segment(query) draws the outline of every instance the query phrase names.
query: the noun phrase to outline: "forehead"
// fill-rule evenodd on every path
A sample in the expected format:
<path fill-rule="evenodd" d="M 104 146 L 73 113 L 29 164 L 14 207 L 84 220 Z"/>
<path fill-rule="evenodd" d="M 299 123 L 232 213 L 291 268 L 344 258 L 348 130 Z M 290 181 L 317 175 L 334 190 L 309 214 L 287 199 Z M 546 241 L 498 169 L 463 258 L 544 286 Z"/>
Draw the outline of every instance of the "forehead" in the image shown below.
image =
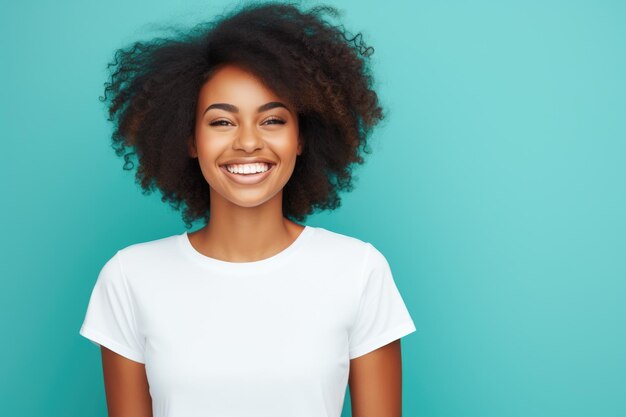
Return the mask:
<path fill-rule="evenodd" d="M 247 103 L 257 106 L 266 102 L 279 100 L 279 97 L 261 81 L 259 77 L 243 68 L 233 65 L 224 65 L 216 70 L 202 86 L 199 93 L 199 103 L 207 103 L 217 101 L 226 102 L 243 106 Z"/>

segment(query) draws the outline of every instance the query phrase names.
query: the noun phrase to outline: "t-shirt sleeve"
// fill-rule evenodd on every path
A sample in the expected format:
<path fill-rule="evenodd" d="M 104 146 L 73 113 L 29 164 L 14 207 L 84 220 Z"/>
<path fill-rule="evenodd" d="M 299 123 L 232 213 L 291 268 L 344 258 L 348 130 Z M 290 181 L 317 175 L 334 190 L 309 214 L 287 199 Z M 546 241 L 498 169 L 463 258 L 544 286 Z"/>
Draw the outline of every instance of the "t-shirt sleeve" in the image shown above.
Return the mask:
<path fill-rule="evenodd" d="M 119 250 L 113 257 L 108 260 L 102 268 L 92 291 L 84 320 L 80 329 L 79 334 L 90 340 L 97 346 L 104 346 L 117 353 L 136 362 L 144 363 L 144 342 L 138 331 L 131 294 L 120 262 Z"/>
<path fill-rule="evenodd" d="M 368 242 L 368 249 L 364 265 L 365 283 L 361 295 L 356 321 L 351 329 L 349 343 L 349 360 L 361 356 L 413 332 L 416 328 L 392 276 L 391 269 L 384 255 Z"/>

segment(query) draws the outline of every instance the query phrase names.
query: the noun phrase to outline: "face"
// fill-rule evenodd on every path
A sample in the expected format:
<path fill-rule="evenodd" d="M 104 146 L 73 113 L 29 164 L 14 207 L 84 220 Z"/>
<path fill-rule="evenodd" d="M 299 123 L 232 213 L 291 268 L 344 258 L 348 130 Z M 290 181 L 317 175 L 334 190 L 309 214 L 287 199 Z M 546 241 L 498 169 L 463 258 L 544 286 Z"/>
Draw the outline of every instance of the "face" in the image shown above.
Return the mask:
<path fill-rule="evenodd" d="M 282 198 L 282 191 L 293 172 L 297 157 L 302 151 L 299 135 L 298 121 L 291 105 L 273 93 L 253 74 L 237 66 L 226 65 L 214 72 L 201 89 L 198 96 L 195 133 L 195 143 L 190 141 L 189 152 L 192 157 L 197 157 L 202 173 L 210 187 L 212 206 L 218 198 L 242 207 L 252 207 L 260 205 L 277 196 Z"/>

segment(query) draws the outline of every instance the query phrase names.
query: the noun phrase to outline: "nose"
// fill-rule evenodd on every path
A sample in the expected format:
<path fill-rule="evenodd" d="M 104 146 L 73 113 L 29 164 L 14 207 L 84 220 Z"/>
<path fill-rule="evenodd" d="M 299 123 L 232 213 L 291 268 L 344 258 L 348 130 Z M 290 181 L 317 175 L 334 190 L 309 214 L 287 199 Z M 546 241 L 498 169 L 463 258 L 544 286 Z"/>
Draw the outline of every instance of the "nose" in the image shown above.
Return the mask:
<path fill-rule="evenodd" d="M 248 153 L 251 153 L 258 149 L 263 149 L 263 141 L 259 134 L 254 125 L 249 125 L 242 123 L 238 134 L 233 142 L 233 149 L 239 149 L 243 150 Z"/>

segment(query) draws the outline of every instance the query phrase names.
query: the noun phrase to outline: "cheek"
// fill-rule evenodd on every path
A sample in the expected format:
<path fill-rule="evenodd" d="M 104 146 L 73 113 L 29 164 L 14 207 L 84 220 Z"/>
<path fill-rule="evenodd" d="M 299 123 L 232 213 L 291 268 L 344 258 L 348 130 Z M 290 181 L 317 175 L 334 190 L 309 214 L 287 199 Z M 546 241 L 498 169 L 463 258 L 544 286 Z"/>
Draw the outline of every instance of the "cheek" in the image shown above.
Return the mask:
<path fill-rule="evenodd" d="M 217 160 L 221 152 L 219 146 L 215 141 L 208 137 L 204 136 L 196 136 L 196 150 L 199 164 L 201 169 L 206 175 L 212 172 L 211 168 L 215 167 L 217 163 Z"/>
<path fill-rule="evenodd" d="M 199 158 L 207 160 L 211 158 L 216 158 L 218 154 L 220 147 L 223 147 L 225 143 L 225 139 L 224 135 L 216 134 L 207 129 L 198 128 L 200 129 L 196 129 L 195 139 L 197 152 Z"/>
<path fill-rule="evenodd" d="M 280 148 L 281 153 L 291 156 L 295 158 L 298 147 L 298 137 L 299 133 L 297 129 L 291 129 L 288 131 L 286 131 L 276 143 Z"/>

